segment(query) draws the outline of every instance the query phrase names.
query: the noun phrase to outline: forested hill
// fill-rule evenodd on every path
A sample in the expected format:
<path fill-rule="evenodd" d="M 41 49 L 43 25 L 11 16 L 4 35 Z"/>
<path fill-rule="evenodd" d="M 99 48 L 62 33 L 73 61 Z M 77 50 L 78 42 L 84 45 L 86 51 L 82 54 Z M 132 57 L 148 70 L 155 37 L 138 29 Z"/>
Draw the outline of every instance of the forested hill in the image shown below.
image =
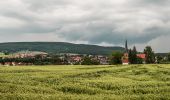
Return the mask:
<path fill-rule="evenodd" d="M 96 54 L 105 55 L 109 54 L 113 51 L 124 51 L 124 48 L 120 47 L 106 47 L 94 45 L 77 44 L 68 43 L 60 42 L 11 42 L 9 43 L 0 43 L 0 51 L 3 52 L 1 51 L 12 52 L 16 52 L 25 50 L 34 51 L 40 51 L 50 53 L 69 53 L 86 54 Z"/>

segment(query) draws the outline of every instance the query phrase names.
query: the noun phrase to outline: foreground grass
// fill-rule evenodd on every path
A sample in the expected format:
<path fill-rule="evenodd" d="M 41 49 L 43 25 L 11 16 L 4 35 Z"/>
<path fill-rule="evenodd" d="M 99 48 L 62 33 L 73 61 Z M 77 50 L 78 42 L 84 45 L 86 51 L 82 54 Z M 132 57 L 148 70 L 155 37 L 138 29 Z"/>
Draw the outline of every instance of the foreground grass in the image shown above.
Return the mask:
<path fill-rule="evenodd" d="M 113 66 L 107 65 L 109 66 L 32 66 L 4 67 L 0 67 L 0 99 L 20 100 L 24 99 L 35 100 L 77 100 L 119 100 L 144 100 L 142 99 L 149 100 L 170 100 L 170 65 L 135 65 L 123 66 L 119 65 L 117 66 Z"/>

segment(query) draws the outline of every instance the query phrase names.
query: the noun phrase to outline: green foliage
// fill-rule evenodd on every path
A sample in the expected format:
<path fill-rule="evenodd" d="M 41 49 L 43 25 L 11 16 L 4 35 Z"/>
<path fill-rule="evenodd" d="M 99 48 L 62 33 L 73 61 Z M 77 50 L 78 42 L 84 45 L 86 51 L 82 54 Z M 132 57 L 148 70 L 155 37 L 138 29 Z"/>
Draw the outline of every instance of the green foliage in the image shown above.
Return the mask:
<path fill-rule="evenodd" d="M 169 52 L 167 56 L 168 60 L 169 62 L 170 60 L 170 54 Z"/>
<path fill-rule="evenodd" d="M 144 53 L 146 54 L 146 63 L 150 64 L 155 63 L 155 57 L 154 52 L 153 52 L 151 47 L 149 46 L 148 46 L 144 49 Z"/>
<path fill-rule="evenodd" d="M 162 57 L 158 55 L 157 57 L 156 55 L 156 60 L 158 64 L 162 63 L 163 61 L 163 57 Z"/>
<path fill-rule="evenodd" d="M 137 64 L 143 64 L 144 60 L 141 58 L 137 57 Z"/>
<path fill-rule="evenodd" d="M 130 48 L 129 53 L 129 62 L 132 64 L 138 64 L 140 59 L 137 58 L 137 51 L 135 46 L 134 46 L 132 51 Z"/>
<path fill-rule="evenodd" d="M 104 66 L 82 66 L 27 66 L 5 67 L 0 67 L 0 99 L 3 100 L 59 100 L 57 99 L 64 100 L 126 100 L 124 99 L 131 100 L 170 100 L 170 65 L 134 65 L 124 66 L 120 65 L 114 66 L 110 65 Z"/>
<path fill-rule="evenodd" d="M 21 63 L 25 64 L 25 65 L 29 64 L 38 65 L 63 65 L 63 64 L 67 65 L 66 61 L 65 63 L 62 62 L 65 62 L 60 59 L 58 59 L 60 58 L 56 56 L 52 56 L 49 58 L 45 57 L 45 58 L 40 55 L 36 55 L 38 56 L 35 56 L 35 58 L 28 58 L 30 57 L 26 58 L 0 58 L 0 63 L 4 65 L 6 62 L 11 62 L 12 65 L 12 62 Z"/>
<path fill-rule="evenodd" d="M 114 51 L 111 56 L 110 59 L 110 64 L 121 64 L 122 63 L 122 59 L 121 61 L 123 54 L 122 52 Z"/>
<path fill-rule="evenodd" d="M 101 63 L 99 61 L 91 59 L 90 57 L 86 56 L 85 58 L 84 56 L 82 63 L 80 64 L 85 65 L 99 65 Z"/>
<path fill-rule="evenodd" d="M 129 61 L 132 65 L 133 59 L 132 50 L 130 48 L 129 50 L 128 57 L 129 57 Z"/>

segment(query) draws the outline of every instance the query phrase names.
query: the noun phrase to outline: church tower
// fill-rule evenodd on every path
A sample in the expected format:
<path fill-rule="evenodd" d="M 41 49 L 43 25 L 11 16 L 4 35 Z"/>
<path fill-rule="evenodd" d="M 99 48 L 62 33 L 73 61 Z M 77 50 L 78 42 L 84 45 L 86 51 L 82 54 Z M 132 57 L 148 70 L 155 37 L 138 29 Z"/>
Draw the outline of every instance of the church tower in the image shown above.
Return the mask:
<path fill-rule="evenodd" d="M 124 65 L 128 65 L 129 63 L 129 58 L 128 51 L 129 53 L 128 46 L 127 39 L 125 42 L 125 50 L 124 54 L 122 58 L 122 64 Z"/>
<path fill-rule="evenodd" d="M 125 44 L 125 52 L 128 53 L 128 44 L 126 39 Z"/>

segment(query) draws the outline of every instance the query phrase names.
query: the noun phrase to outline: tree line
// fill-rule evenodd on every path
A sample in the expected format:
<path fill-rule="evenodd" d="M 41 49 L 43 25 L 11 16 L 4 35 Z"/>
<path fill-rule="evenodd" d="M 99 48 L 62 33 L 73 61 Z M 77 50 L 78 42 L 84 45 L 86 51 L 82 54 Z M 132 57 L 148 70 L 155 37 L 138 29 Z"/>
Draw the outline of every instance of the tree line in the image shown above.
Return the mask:
<path fill-rule="evenodd" d="M 146 56 L 145 61 L 143 61 L 144 59 L 141 58 L 137 56 L 138 53 L 135 46 L 134 45 L 133 49 L 129 49 L 128 52 L 128 59 L 130 64 L 142 64 L 144 62 L 147 64 L 150 64 L 155 63 L 156 59 L 155 58 L 155 54 L 151 47 L 152 46 L 149 46 L 145 47 L 144 52 L 143 50 L 143 54 L 145 54 L 145 58 Z M 122 59 L 123 53 L 121 52 L 113 52 L 111 56 L 110 64 L 122 64 Z"/>
<path fill-rule="evenodd" d="M 71 64 L 69 62 L 69 57 L 65 56 L 62 60 L 60 57 L 61 56 L 55 55 L 48 55 L 47 57 L 43 57 L 40 55 L 38 55 L 34 57 L 17 58 L 2 58 L 1 56 L 0 61 L 0 63 L 3 65 L 7 64 L 5 63 L 10 63 L 12 66 L 12 62 L 17 63 L 15 64 L 28 65 L 67 65 Z M 77 65 L 99 65 L 100 63 L 99 61 L 95 60 L 88 56 L 85 56 L 81 59 L 83 60 L 75 63 L 73 64 Z"/>

